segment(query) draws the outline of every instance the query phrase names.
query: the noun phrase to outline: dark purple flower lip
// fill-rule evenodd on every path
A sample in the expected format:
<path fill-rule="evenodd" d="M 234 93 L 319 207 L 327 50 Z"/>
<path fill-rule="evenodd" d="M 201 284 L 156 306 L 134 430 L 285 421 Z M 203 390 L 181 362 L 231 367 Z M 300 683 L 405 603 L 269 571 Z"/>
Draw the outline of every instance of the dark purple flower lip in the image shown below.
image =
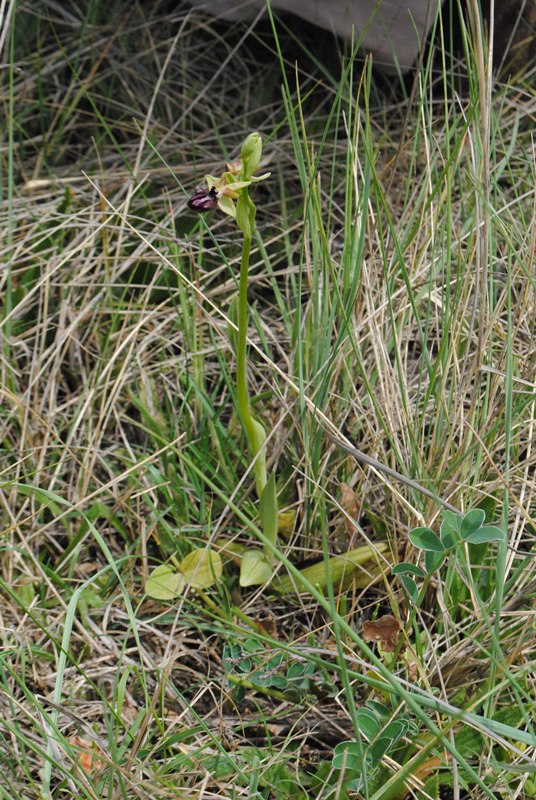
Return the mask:
<path fill-rule="evenodd" d="M 217 190 L 214 186 L 209 190 L 201 186 L 197 186 L 193 195 L 189 199 L 187 204 L 190 209 L 197 212 L 204 212 L 212 210 L 216 208 L 218 204 Z"/>

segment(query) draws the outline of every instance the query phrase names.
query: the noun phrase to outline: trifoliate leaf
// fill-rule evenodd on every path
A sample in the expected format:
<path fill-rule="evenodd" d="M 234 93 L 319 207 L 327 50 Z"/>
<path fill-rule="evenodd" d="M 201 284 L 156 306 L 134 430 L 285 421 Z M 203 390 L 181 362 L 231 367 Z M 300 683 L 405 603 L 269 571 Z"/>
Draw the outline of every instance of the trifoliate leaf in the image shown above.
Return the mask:
<path fill-rule="evenodd" d="M 441 541 L 435 532 L 429 528 L 423 527 L 413 529 L 409 532 L 408 536 L 413 545 L 426 551 L 443 552 L 445 549 Z"/>

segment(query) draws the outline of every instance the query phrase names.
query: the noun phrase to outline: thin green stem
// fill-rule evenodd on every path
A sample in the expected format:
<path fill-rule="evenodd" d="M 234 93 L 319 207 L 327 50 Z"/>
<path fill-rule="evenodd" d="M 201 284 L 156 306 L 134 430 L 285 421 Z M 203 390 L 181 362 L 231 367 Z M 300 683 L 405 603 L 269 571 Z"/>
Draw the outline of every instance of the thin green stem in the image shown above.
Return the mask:
<path fill-rule="evenodd" d="M 251 452 L 256 461 L 254 466 L 257 494 L 261 496 L 267 481 L 266 460 L 264 449 L 266 436 L 262 425 L 254 419 L 251 413 L 247 382 L 246 340 L 248 316 L 248 288 L 249 266 L 252 236 L 244 234 L 240 271 L 238 317 L 238 329 L 236 355 L 237 361 L 237 403 L 240 419 L 248 440 Z M 255 210 L 251 203 L 250 222 L 253 230 Z"/>
<path fill-rule="evenodd" d="M 237 364 L 237 400 L 241 420 L 249 440 L 250 436 L 248 425 L 251 419 L 249 398 L 247 388 L 246 338 L 247 332 L 247 297 L 250 253 L 252 241 L 250 237 L 244 237 L 240 269 L 237 348 L 236 352 Z"/>

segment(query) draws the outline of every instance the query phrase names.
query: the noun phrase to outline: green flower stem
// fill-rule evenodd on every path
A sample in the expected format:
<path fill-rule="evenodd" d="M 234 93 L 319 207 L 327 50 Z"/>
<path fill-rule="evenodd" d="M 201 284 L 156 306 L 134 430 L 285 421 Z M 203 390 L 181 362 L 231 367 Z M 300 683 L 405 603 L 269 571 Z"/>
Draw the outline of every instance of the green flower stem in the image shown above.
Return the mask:
<path fill-rule="evenodd" d="M 255 214 L 255 207 L 248 197 L 249 215 L 249 231 L 243 230 L 244 237 L 240 270 L 238 317 L 238 330 L 236 351 L 237 367 L 237 403 L 240 419 L 250 446 L 251 453 L 256 460 L 254 466 L 257 494 L 260 499 L 267 480 L 265 445 L 266 435 L 263 427 L 251 414 L 247 383 L 246 338 L 247 333 L 248 311 L 247 298 L 250 255 Z"/>

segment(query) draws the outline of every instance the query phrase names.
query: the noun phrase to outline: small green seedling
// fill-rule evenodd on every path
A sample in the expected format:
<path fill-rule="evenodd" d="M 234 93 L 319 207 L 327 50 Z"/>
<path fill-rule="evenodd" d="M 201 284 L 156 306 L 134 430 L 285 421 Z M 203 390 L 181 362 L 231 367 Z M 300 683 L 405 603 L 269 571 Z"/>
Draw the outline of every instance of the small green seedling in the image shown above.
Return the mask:
<path fill-rule="evenodd" d="M 235 700 L 241 701 L 248 691 L 259 692 L 292 702 L 302 702 L 311 697 L 310 692 L 314 692 L 315 685 L 314 680 L 323 680 L 323 676 L 315 675 L 315 665 L 305 660 L 288 658 L 283 652 L 277 652 L 273 655 L 267 653 L 255 639 L 248 639 L 240 643 L 226 644 L 223 649 L 222 660 L 228 684 L 232 687 Z"/>
<path fill-rule="evenodd" d="M 404 562 L 394 566 L 392 572 L 397 575 L 413 602 L 418 605 L 431 576 L 441 568 L 448 556 L 458 558 L 462 547 L 467 544 L 478 545 L 504 541 L 506 537 L 505 532 L 497 526 L 485 524 L 485 511 L 477 507 L 463 515 L 447 511 L 443 511 L 443 520 L 438 534 L 428 527 L 418 527 L 409 532 L 408 537 L 413 545 L 424 552 L 424 568 L 408 562 Z M 424 584 L 419 592 L 415 578 L 424 579 Z"/>
<path fill-rule="evenodd" d="M 381 769 L 381 761 L 384 755 L 398 748 L 403 738 L 416 736 L 418 730 L 412 721 L 403 715 L 391 720 L 388 708 L 377 701 L 369 701 L 367 705 L 358 709 L 356 717 L 357 726 L 361 737 L 360 741 L 352 740 L 340 742 L 334 749 L 332 760 L 332 767 L 343 772 L 345 782 L 349 782 L 352 791 L 361 791 L 366 784 L 371 788 Z"/>

